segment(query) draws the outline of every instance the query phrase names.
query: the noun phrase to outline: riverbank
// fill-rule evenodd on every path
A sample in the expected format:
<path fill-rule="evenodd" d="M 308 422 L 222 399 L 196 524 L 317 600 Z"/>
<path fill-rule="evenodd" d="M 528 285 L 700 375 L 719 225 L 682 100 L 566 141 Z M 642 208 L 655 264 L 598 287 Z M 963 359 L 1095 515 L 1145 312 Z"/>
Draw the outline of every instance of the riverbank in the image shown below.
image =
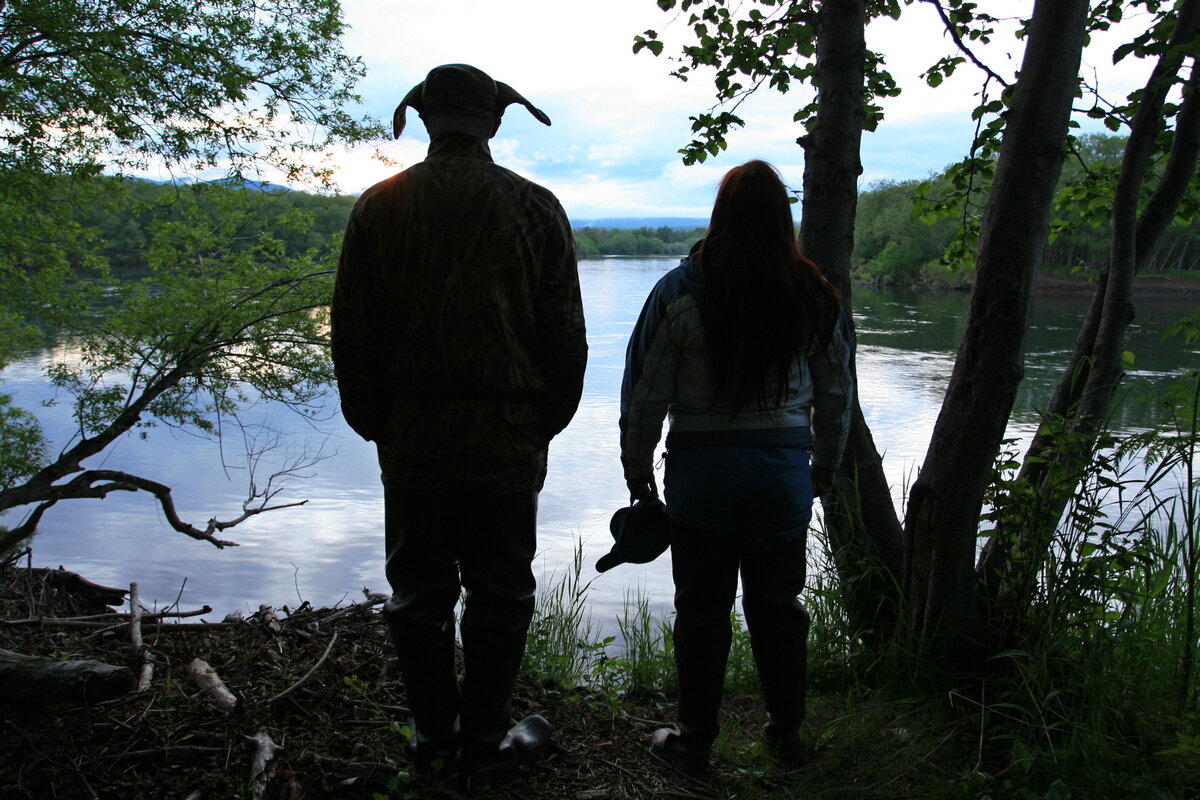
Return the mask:
<path fill-rule="evenodd" d="M 825 685 L 813 696 L 803 734 L 811 749 L 811 761 L 799 770 L 783 771 L 765 757 L 758 742 L 762 702 L 754 695 L 727 697 L 712 775 L 703 783 L 677 775 L 647 753 L 648 734 L 674 719 L 674 702 L 659 693 L 618 699 L 522 678 L 515 700 L 514 718 L 538 712 L 555 725 L 551 758 L 518 774 L 479 785 L 418 779 L 408 774 L 405 747 L 406 700 L 374 598 L 336 608 L 263 609 L 249 617 L 217 623 L 187 622 L 187 608 L 137 620 L 71 581 L 10 564 L 0 569 L 0 649 L 61 660 L 89 659 L 128 670 L 128 681 L 136 684 L 148 662 L 154 669 L 145 687 L 102 700 L 48 702 L 46 695 L 5 703 L 6 756 L 0 765 L 0 794 L 5 798 L 269 798 L 463 798 L 612 800 L 657 797 L 716 798 L 795 798 L 961 797 L 960 779 L 980 763 L 973 714 L 942 713 L 940 701 L 882 703 L 846 670 L 815 678 Z M 195 659 L 204 660 L 237 701 L 228 711 L 188 673 Z M 273 755 L 254 778 L 256 752 Z"/>
<path fill-rule="evenodd" d="M 1200 275 L 1195 277 L 1175 275 L 1144 274 L 1135 277 L 1133 291 L 1134 301 L 1200 302 Z M 1054 274 L 1042 272 L 1036 276 L 1034 287 L 1035 296 L 1078 298 L 1084 300 L 1089 299 L 1094 291 L 1094 284 L 1089 276 L 1078 274 Z M 906 287 L 916 291 L 954 291 L 967 293 L 970 289 L 970 279 L 964 279 L 964 284 L 951 286 L 924 284 L 918 284 Z M 859 285 L 871 286 L 876 284 L 864 283 Z"/>
<path fill-rule="evenodd" d="M 1200 300 L 1200 277 L 1185 277 L 1169 275 L 1143 274 L 1135 277 L 1133 290 L 1134 300 L 1177 300 L 1184 302 Z M 1046 273 L 1039 273 L 1035 289 L 1038 294 L 1062 296 L 1083 296 L 1090 297 L 1093 291 L 1092 279 L 1082 275 L 1054 275 Z"/>

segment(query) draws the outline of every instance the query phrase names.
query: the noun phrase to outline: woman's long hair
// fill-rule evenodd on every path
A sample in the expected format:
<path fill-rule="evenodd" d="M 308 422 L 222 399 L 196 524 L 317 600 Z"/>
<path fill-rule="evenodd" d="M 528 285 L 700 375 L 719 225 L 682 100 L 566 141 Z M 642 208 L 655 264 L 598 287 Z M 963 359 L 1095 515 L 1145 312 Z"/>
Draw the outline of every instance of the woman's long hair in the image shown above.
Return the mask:
<path fill-rule="evenodd" d="M 782 402 L 791 365 L 801 356 L 826 347 L 839 316 L 838 291 L 824 279 L 815 265 L 801 254 L 795 235 L 787 190 L 774 166 L 755 159 L 731 170 L 721 180 L 708 229 L 697 252 L 704 285 L 699 307 L 707 336 L 716 396 L 733 404 L 734 415 L 752 403 L 768 408 L 773 400 L 767 396 L 771 377 L 775 377 L 777 391 L 774 406 Z"/>

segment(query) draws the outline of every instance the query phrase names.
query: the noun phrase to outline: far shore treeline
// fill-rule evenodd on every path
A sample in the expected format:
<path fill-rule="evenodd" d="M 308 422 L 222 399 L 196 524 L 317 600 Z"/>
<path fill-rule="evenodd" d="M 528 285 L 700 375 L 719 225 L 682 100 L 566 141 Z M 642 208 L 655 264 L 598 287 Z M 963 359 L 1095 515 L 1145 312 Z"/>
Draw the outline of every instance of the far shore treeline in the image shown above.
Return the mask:
<path fill-rule="evenodd" d="M 932 204 L 922 199 L 937 195 L 945 181 L 941 175 L 922 180 L 882 181 L 870 185 L 859 194 L 853 269 L 856 281 L 877 284 L 949 288 L 968 285 L 971 274 L 970 265 L 950 267 L 944 257 L 960 228 L 961 219 L 928 211 Z M 183 188 L 149 181 L 110 178 L 109 202 L 76 208 L 73 218 L 99 242 L 98 254 L 117 275 L 142 269 L 148 229 L 181 213 L 188 205 L 174 202 Z M 243 224 L 247 242 L 280 214 L 300 216 L 305 221 L 281 231 L 275 226 L 270 231 L 285 242 L 289 254 L 328 248 L 343 228 L 355 198 L 351 196 L 325 196 L 276 188 L 250 187 Z M 620 256 L 683 256 L 705 231 L 692 220 L 674 227 L 657 218 L 638 228 L 635 221 L 622 220 L 622 227 L 583 226 L 574 229 L 579 257 Z M 1108 222 L 1087 213 L 1086 198 L 1061 195 L 1051 242 L 1045 254 L 1043 270 L 1060 274 L 1098 269 L 1107 259 Z M 1143 273 L 1179 274 L 1200 273 L 1200 229 L 1192 219 L 1177 219 L 1147 263 Z M 1063 186 L 1078 179 L 1079 175 L 1119 160 L 1123 138 L 1092 133 L 1079 138 L 1077 149 L 1064 171 Z M 206 185 L 213 192 L 228 191 L 229 185 Z"/>

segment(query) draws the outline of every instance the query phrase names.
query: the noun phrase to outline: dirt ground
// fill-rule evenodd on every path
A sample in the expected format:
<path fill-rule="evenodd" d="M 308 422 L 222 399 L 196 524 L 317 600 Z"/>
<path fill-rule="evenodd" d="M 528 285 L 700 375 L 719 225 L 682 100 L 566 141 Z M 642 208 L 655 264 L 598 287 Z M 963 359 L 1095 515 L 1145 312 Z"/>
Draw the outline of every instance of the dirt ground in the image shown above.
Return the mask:
<path fill-rule="evenodd" d="M 713 771 L 704 783 L 680 776 L 648 754 L 647 735 L 674 719 L 673 703 L 662 697 L 612 699 L 523 680 L 516 695 L 514 719 L 536 712 L 553 722 L 554 740 L 550 758 L 517 774 L 473 785 L 453 776 L 435 780 L 410 775 L 404 748 L 405 696 L 378 612 L 378 598 L 339 608 L 264 609 L 249 618 L 201 624 L 181 617 L 147 618 L 134 625 L 119 596 L 99 594 L 54 572 L 10 564 L 0 567 L 0 649 L 61 660 L 89 659 L 129 670 L 117 674 L 120 694 L 101 700 L 102 682 L 90 683 L 86 699 L 53 701 L 48 689 L 27 697 L 9 680 L 0 689 L 5 757 L 0 762 L 0 798 L 168 798 L 190 800 L 213 798 L 568 798 L 572 799 L 786 797 L 827 798 L 906 798 L 943 796 L 962 769 L 955 756 L 971 733 L 952 723 L 942 730 L 915 732 L 903 719 L 908 710 L 863 704 L 862 721 L 846 714 L 844 699 L 814 698 L 805 735 L 812 743 L 813 757 L 801 770 L 784 771 L 767 760 L 757 742 L 762 709 L 758 697 L 727 698 Z M 196 658 L 206 661 L 236 698 L 236 707 L 227 712 L 189 675 L 189 666 Z M 279 747 L 264 769 L 255 770 L 255 736 Z M 133 689 L 148 662 L 154 672 L 145 689 Z M 140 629 L 144 647 L 135 647 L 134 628 Z"/>

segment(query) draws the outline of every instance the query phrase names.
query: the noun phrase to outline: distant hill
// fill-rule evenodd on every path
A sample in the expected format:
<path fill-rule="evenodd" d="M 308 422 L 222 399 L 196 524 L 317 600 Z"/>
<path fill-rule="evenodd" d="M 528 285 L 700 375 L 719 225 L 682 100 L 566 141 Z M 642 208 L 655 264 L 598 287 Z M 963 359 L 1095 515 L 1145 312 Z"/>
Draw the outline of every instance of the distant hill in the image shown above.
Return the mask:
<path fill-rule="evenodd" d="M 587 227 L 597 228 L 620 229 L 656 228 L 667 227 L 673 230 L 691 230 L 697 228 L 706 228 L 709 222 L 707 218 L 649 217 L 645 218 L 607 218 L 571 221 L 572 227 L 577 229 Z"/>

